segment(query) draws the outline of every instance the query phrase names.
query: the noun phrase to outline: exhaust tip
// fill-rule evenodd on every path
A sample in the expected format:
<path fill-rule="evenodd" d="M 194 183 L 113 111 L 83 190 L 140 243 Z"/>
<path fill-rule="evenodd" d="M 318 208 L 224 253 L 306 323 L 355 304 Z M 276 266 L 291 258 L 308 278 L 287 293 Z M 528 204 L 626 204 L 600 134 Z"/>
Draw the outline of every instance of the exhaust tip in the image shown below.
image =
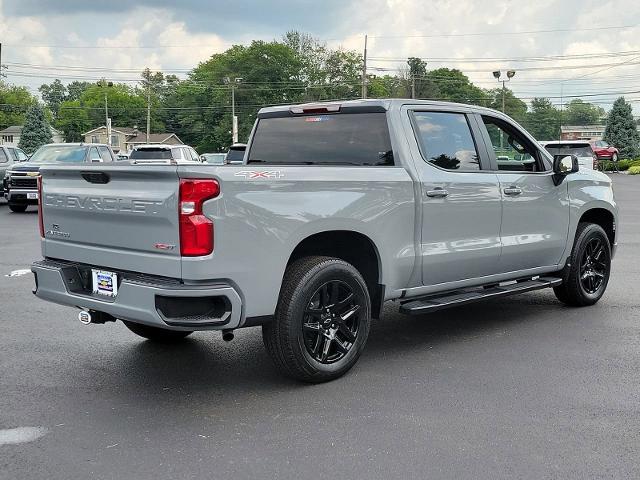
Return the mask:
<path fill-rule="evenodd" d="M 222 334 L 222 338 L 225 342 L 229 342 L 233 340 L 234 338 L 234 334 L 232 330 L 223 330 Z"/>
<path fill-rule="evenodd" d="M 91 323 L 92 322 L 92 318 L 90 312 L 83 310 L 78 313 L 78 319 L 82 324 L 87 325 Z"/>

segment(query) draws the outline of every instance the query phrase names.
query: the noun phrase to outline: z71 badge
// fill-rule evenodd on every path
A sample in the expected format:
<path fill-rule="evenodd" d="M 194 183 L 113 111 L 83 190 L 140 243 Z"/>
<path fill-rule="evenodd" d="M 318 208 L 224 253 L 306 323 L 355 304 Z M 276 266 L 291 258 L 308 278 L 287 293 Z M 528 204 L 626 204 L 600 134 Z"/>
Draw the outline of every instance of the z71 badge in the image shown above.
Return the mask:
<path fill-rule="evenodd" d="M 235 176 L 242 177 L 246 179 L 256 179 L 260 178 L 267 179 L 274 178 L 276 179 L 284 177 L 284 173 L 278 170 L 268 171 L 246 170 L 235 173 Z"/>

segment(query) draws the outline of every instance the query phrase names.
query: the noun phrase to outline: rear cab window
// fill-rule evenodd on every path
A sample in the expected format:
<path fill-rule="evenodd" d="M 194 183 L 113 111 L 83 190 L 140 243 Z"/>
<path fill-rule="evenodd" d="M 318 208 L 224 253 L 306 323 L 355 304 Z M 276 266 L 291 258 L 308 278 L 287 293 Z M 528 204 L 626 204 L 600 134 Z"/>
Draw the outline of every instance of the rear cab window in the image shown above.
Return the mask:
<path fill-rule="evenodd" d="M 370 112 L 364 113 L 356 112 L 344 113 L 328 113 L 293 115 L 260 118 L 256 127 L 249 152 L 248 163 L 254 164 L 301 165 L 343 165 L 366 166 L 390 166 L 394 164 L 389 131 L 385 112 Z"/>
<path fill-rule="evenodd" d="M 0 148 L 0 163 L 7 163 L 9 159 L 8 158 L 4 149 L 2 148 Z"/>
<path fill-rule="evenodd" d="M 131 154 L 129 158 L 132 160 L 154 160 L 158 159 L 163 160 L 169 160 L 173 159 L 171 150 L 164 148 L 149 148 L 147 149 L 140 149 L 134 150 Z"/>
<path fill-rule="evenodd" d="M 553 144 L 547 144 L 545 147 L 546 150 L 553 155 L 574 155 L 578 157 L 593 157 L 593 151 L 589 143 L 580 144 L 572 143 L 555 143 Z"/>

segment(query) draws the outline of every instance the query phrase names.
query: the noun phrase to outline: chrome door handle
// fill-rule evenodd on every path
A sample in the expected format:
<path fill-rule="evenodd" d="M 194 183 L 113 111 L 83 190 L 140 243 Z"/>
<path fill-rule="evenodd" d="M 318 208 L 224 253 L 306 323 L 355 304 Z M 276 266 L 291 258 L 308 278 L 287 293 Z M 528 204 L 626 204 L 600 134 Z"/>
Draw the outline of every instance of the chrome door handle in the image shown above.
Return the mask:
<path fill-rule="evenodd" d="M 426 191 L 426 195 L 427 197 L 438 198 L 443 198 L 449 195 L 448 191 L 443 189 L 444 188 L 436 187 L 435 189 Z"/>
<path fill-rule="evenodd" d="M 516 196 L 522 194 L 522 190 L 518 187 L 512 186 L 513 187 L 508 187 L 503 189 L 504 194 L 507 195 L 512 196 Z"/>

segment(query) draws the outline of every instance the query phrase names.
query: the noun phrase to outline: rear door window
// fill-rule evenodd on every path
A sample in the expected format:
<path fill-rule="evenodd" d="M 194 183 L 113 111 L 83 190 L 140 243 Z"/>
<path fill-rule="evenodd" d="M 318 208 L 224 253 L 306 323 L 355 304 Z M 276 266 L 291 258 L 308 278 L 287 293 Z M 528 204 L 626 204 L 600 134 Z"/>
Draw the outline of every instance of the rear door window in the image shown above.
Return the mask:
<path fill-rule="evenodd" d="M 266 118 L 260 119 L 255 131 L 247 163 L 254 163 L 294 165 L 337 165 L 378 166 L 393 165 L 393 155 L 385 112 L 375 113 L 327 114 Z"/>
<path fill-rule="evenodd" d="M 479 157 L 467 119 L 466 115 L 462 113 L 432 112 L 417 111 L 412 113 L 415 124 L 415 132 L 424 160 L 440 168 L 459 171 L 480 171 Z"/>

